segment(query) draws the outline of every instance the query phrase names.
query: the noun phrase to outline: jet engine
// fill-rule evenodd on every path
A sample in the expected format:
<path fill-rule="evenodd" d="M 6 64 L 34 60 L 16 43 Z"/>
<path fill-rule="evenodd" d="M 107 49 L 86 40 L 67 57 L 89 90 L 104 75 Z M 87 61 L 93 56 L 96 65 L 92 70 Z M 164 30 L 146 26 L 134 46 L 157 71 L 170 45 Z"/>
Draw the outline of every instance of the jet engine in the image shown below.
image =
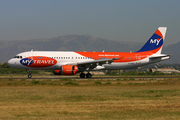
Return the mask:
<path fill-rule="evenodd" d="M 78 71 L 78 67 L 74 65 L 62 65 L 59 70 L 55 70 L 53 71 L 54 75 L 75 75 Z"/>

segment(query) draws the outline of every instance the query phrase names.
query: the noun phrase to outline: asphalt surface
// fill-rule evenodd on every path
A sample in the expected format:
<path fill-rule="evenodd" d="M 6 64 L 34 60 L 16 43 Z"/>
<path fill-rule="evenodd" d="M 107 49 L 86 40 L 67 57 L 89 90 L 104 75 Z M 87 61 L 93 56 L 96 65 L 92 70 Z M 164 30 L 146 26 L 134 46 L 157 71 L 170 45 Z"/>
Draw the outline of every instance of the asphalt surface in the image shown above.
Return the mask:
<path fill-rule="evenodd" d="M 42 76 L 44 77 L 38 76 L 39 77 L 35 76 L 33 77 L 32 75 L 32 78 L 22 77 L 0 77 L 0 79 L 37 79 L 35 80 L 40 79 L 47 79 L 45 80 L 52 79 L 66 79 L 81 80 L 89 80 L 87 79 L 96 80 L 94 79 L 102 80 L 100 79 L 104 80 L 103 79 L 107 80 L 122 79 L 131 79 L 129 78 L 138 79 L 163 79 L 176 78 L 180 78 L 180 76 L 153 76 L 155 77 L 149 76 L 151 77 L 147 76 L 148 77 L 142 76 L 143 77 L 139 76 L 138 77 L 136 76 L 128 76 L 126 77 L 122 76 L 124 77 L 118 76 L 119 77 L 115 76 L 108 76 L 104 77 L 104 76 L 99 77 L 95 76 L 91 78 L 82 78 L 75 76 L 77 77 L 72 76 L 74 77 L 69 76 L 71 77 L 64 76 L 66 77 L 53 77 L 49 76 L 51 77 L 47 76 L 49 77 Z"/>

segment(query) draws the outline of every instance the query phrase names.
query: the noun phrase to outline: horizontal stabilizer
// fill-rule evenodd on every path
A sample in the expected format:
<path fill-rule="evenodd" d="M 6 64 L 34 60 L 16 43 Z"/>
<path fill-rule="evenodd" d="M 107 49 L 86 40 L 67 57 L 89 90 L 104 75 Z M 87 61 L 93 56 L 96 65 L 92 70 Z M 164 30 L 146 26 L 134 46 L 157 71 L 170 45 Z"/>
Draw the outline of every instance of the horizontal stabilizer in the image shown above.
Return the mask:
<path fill-rule="evenodd" d="M 169 57 L 173 55 L 161 54 L 159 55 L 155 54 L 149 57 L 151 59 L 156 58 Z"/>

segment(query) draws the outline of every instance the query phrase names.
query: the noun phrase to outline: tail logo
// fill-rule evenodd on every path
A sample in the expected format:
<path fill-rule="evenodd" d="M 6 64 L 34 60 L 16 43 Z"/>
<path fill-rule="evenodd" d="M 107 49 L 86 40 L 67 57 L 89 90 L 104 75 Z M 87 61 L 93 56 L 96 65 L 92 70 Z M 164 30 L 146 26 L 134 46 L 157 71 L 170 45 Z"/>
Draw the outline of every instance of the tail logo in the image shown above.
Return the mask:
<path fill-rule="evenodd" d="M 156 53 L 158 52 L 156 51 L 160 51 L 158 53 L 162 53 L 161 52 L 162 49 L 159 48 L 162 48 L 164 40 L 167 27 L 159 27 L 151 37 L 142 48 L 138 51 L 136 52 L 144 52 L 149 51 L 153 52 L 153 50 L 155 54 Z"/>
<path fill-rule="evenodd" d="M 150 43 L 156 43 L 156 45 L 160 45 L 159 44 L 162 39 L 163 38 L 159 39 L 160 38 L 156 39 L 153 40 L 152 38 L 150 41 Z"/>

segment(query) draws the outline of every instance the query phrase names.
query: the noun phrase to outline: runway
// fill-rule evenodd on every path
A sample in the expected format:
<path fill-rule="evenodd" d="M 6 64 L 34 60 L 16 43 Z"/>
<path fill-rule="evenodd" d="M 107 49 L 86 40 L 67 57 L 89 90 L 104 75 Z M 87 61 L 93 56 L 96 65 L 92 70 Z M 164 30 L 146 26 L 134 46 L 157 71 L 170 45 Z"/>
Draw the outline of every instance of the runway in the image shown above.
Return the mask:
<path fill-rule="evenodd" d="M 58 80 L 67 80 L 65 79 L 72 80 L 111 80 L 126 79 L 143 79 L 141 80 L 146 79 L 173 79 L 171 78 L 176 79 L 180 78 L 180 76 L 121 76 L 123 77 L 119 76 L 95 76 L 91 78 L 80 78 L 77 76 L 62 76 L 58 77 L 54 76 L 35 76 L 31 78 L 29 78 L 22 76 L 24 77 L 0 77 L 0 79 L 7 79 L 22 80 L 20 79 L 27 80 L 33 80 L 31 79 L 40 80 L 51 80 L 49 79 Z"/>

